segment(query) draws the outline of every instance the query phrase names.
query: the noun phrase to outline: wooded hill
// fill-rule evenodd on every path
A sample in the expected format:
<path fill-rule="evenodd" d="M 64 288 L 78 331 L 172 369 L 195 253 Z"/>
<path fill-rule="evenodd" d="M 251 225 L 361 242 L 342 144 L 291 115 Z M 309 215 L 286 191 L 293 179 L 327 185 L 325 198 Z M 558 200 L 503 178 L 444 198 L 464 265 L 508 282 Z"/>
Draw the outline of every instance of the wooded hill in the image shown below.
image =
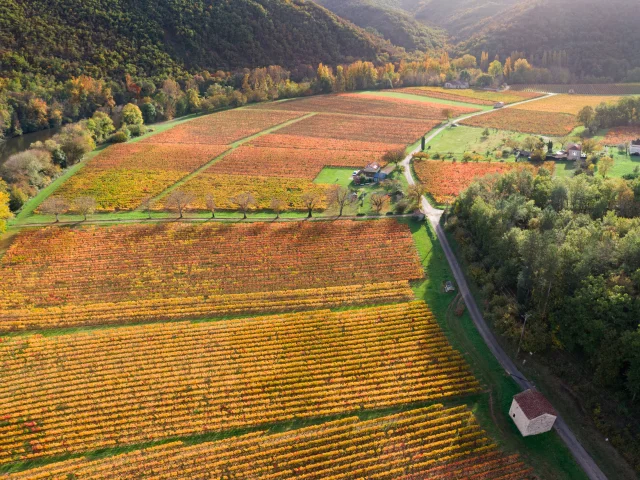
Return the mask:
<path fill-rule="evenodd" d="M 0 3 L 0 71 L 4 77 L 24 73 L 55 75 L 58 80 L 84 74 L 96 77 L 122 77 L 126 74 L 156 77 L 167 75 L 177 76 L 184 70 L 228 70 L 247 67 L 278 65 L 290 68 L 300 65 L 335 64 L 358 59 L 376 61 L 384 48 L 381 39 L 358 28 L 308 0 L 55 0 L 6 0 Z"/>
<path fill-rule="evenodd" d="M 445 47 L 446 33 L 442 29 L 428 26 L 417 20 L 409 13 L 399 8 L 394 8 L 387 3 L 374 0 L 317 0 L 317 2 L 342 17 L 365 29 L 371 29 L 393 44 L 404 48 L 410 52 L 417 50 L 426 52 Z"/>

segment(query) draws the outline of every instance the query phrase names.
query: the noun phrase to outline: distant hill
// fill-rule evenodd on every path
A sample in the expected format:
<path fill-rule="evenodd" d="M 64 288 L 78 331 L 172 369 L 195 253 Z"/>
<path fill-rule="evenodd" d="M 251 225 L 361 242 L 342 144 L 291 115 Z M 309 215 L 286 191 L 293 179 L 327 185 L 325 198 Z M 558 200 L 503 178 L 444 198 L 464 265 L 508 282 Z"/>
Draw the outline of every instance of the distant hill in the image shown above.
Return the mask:
<path fill-rule="evenodd" d="M 144 74 L 149 76 L 178 75 L 184 70 L 207 69 L 212 70 L 277 65 L 291 68 L 301 64 L 316 65 L 320 62 L 332 64 L 360 59 L 376 61 L 383 47 L 383 41 L 310 1 L 295 0 L 3 0 L 0 8 L 0 76 L 11 76 L 22 73 L 52 74 L 58 78 L 87 73 L 95 77 Z"/>
<path fill-rule="evenodd" d="M 529 57 L 541 58 L 545 51 L 566 51 L 566 66 L 574 73 L 580 76 L 610 77 L 621 81 L 629 69 L 640 67 L 640 9 L 637 3 L 626 0 L 539 0 L 535 2 L 524 2 L 514 6 L 485 24 L 467 41 L 460 45 L 460 51 L 470 51 L 478 55 L 483 50 L 489 51 L 491 55 L 498 54 L 503 58 L 515 51 L 522 51 Z"/>
<path fill-rule="evenodd" d="M 363 28 L 372 29 L 393 44 L 402 47 L 411 52 L 417 50 L 425 52 L 445 47 L 446 34 L 442 29 L 428 26 L 415 19 L 410 13 L 402 8 L 397 2 L 381 0 L 315 0 L 320 4 L 342 17 Z"/>

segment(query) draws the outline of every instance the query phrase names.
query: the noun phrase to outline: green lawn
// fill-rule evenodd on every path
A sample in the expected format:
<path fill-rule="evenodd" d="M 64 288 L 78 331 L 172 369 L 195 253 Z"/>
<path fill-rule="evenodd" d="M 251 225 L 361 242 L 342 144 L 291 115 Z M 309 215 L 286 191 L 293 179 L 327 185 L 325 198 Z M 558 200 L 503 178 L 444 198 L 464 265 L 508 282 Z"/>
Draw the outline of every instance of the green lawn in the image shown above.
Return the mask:
<path fill-rule="evenodd" d="M 355 169 L 354 168 L 326 167 L 325 166 L 314 180 L 314 183 L 319 184 L 333 184 L 348 187 L 352 184 L 352 175 Z"/>
<path fill-rule="evenodd" d="M 436 319 L 454 348 L 461 351 L 471 366 L 474 373 L 486 389 L 484 394 L 462 399 L 473 410 L 482 426 L 504 451 L 518 453 L 526 463 L 535 469 L 540 478 L 549 479 L 586 479 L 586 476 L 575 462 L 563 443 L 554 431 L 536 436 L 523 438 L 509 417 L 508 412 L 513 396 L 520 391 L 515 382 L 503 370 L 484 342 L 466 311 L 460 318 L 453 314 L 452 305 L 457 303 L 456 293 L 444 294 L 443 289 L 443 282 L 453 279 L 447 260 L 431 226 L 426 223 L 418 223 L 406 220 L 410 227 L 421 259 L 425 268 L 426 279 L 415 284 L 414 289 L 417 298 L 425 300 L 435 315 Z"/>
<path fill-rule="evenodd" d="M 479 111 L 492 110 L 492 106 L 481 105 L 438 98 L 421 96 L 422 95 L 414 95 L 406 93 L 386 91 L 366 91 L 360 93 L 373 95 L 387 97 L 431 103 L 442 104 L 444 109 L 447 106 L 454 106 L 472 108 Z"/>
<path fill-rule="evenodd" d="M 476 153 L 482 155 L 486 155 L 487 151 L 491 154 L 506 149 L 505 143 L 508 139 L 512 139 L 521 142 L 532 135 L 494 129 L 489 129 L 489 136 L 483 136 L 485 129 L 483 128 L 460 125 L 460 126 L 447 128 L 435 137 L 427 146 L 429 153 L 451 154 L 456 157 L 460 158 L 465 152 Z M 561 140 L 554 138 L 553 140 L 555 145 L 559 145 Z M 515 157 L 511 156 L 505 161 L 515 161 Z"/>

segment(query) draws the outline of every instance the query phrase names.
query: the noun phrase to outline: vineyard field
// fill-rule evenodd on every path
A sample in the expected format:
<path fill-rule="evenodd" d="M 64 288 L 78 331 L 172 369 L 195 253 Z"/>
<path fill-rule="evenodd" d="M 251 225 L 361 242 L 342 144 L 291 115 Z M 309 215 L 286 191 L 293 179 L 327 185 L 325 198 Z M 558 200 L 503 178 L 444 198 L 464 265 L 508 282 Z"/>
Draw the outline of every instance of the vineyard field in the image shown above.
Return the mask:
<path fill-rule="evenodd" d="M 560 113 L 577 115 L 581 109 L 587 106 L 596 107 L 602 103 L 614 103 L 623 97 L 617 96 L 569 95 L 556 95 L 542 99 L 536 101 L 514 106 L 514 109 L 539 112 Z"/>
<path fill-rule="evenodd" d="M 441 99 L 482 105 L 491 106 L 498 102 L 502 102 L 509 104 L 540 97 L 542 94 L 531 92 L 521 92 L 513 91 L 497 92 L 467 89 L 454 91 L 438 87 L 409 87 L 400 90 L 401 92 L 414 95 L 437 98 Z"/>
<path fill-rule="evenodd" d="M 0 385 L 0 409 L 4 423 L 0 431 L 0 464 L 170 438 L 294 420 L 298 418 L 333 415 L 365 409 L 385 408 L 408 403 L 431 401 L 478 392 L 480 387 L 461 354 L 453 349 L 423 301 L 334 313 L 327 310 L 277 316 L 203 323 L 182 322 L 118 328 L 46 337 L 38 335 L 10 338 L 0 343 L 0 362 L 3 366 Z"/>
<path fill-rule="evenodd" d="M 299 118 L 302 114 L 294 112 L 265 109 L 260 110 L 254 109 L 236 109 L 205 116 L 177 126 L 144 140 L 149 143 L 184 144 L 228 145 L 294 119 Z"/>
<path fill-rule="evenodd" d="M 316 178 L 322 169 L 327 166 L 361 168 L 369 154 L 371 161 L 377 160 L 379 155 L 356 151 L 349 151 L 322 149 L 277 148 L 242 146 L 213 165 L 208 169 L 207 173 L 219 175 L 247 175 L 251 177 L 271 177 L 305 179 L 311 181 Z M 261 138 L 270 137 L 268 135 Z"/>
<path fill-rule="evenodd" d="M 625 126 L 621 127 L 616 127 L 609 130 L 606 134 L 603 141 L 604 145 L 611 145 L 613 146 L 636 140 L 640 138 L 640 127 L 636 126 Z"/>
<path fill-rule="evenodd" d="M 414 162 L 414 169 L 419 179 L 431 196 L 440 204 L 449 203 L 472 183 L 475 178 L 495 173 L 504 173 L 511 170 L 526 168 L 534 168 L 531 164 L 490 162 L 456 162 L 428 160 Z M 553 162 L 545 162 L 542 166 L 553 173 L 554 166 Z"/>
<path fill-rule="evenodd" d="M 225 152 L 229 147 L 220 145 L 192 145 L 178 144 L 174 145 L 143 143 L 136 143 L 113 145 L 97 156 L 84 168 L 70 178 L 56 191 L 56 195 L 64 198 L 71 202 L 81 196 L 90 196 L 95 198 L 98 211 L 130 210 L 139 206 L 145 199 L 159 194 L 167 188 L 193 171 Z"/>
<path fill-rule="evenodd" d="M 339 95 L 316 96 L 270 104 L 261 104 L 250 108 L 255 110 L 268 109 L 274 109 L 291 112 L 302 112 L 335 113 L 355 115 L 403 118 L 417 120 L 444 120 L 442 104 L 430 104 L 426 102 L 400 99 L 396 98 L 362 94 L 341 94 Z M 476 111 L 472 108 L 448 106 L 453 112 L 454 116 L 458 116 Z"/>
<path fill-rule="evenodd" d="M 622 84 L 531 84 L 512 85 L 511 89 L 515 91 L 526 92 L 540 92 L 562 94 L 595 95 L 640 95 L 640 83 L 626 83 Z"/>
<path fill-rule="evenodd" d="M 160 479 L 173 479 L 177 470 L 183 479 L 223 478 L 232 471 L 235 478 L 283 480 L 294 478 L 345 480 L 361 478 L 417 480 L 427 478 L 436 480 L 479 479 L 526 480 L 534 478 L 532 472 L 514 455 L 504 455 L 480 428 L 472 413 L 463 406 L 447 408 L 437 404 L 430 407 L 364 421 L 351 417 L 289 432 L 271 434 L 257 432 L 234 438 L 191 445 L 175 442 L 129 453 L 95 460 L 78 458 L 7 476 L 7 480 L 24 480 L 36 478 L 143 478 L 150 470 Z"/>
<path fill-rule="evenodd" d="M 306 211 L 303 196 L 307 193 L 316 193 L 320 199 L 316 210 L 324 210 L 327 206 L 326 196 L 331 186 L 313 183 L 311 179 L 297 178 L 284 178 L 268 176 L 234 175 L 215 174 L 212 168 L 193 177 L 181 185 L 180 190 L 192 194 L 196 199 L 188 205 L 187 211 L 207 211 L 206 198 L 207 194 L 214 195 L 217 209 L 231 211 L 239 209 L 232 200 L 236 195 L 248 192 L 253 194 L 255 201 L 250 210 L 255 211 L 269 210 L 272 199 L 276 198 L 285 202 L 285 211 Z M 163 199 L 154 205 L 155 210 L 167 210 L 167 206 Z"/>
<path fill-rule="evenodd" d="M 413 143 L 419 139 L 424 133 L 438 124 L 436 120 L 429 122 L 407 119 L 395 119 L 391 121 L 385 118 L 371 117 L 360 117 L 355 115 L 325 114 L 318 114 L 282 128 L 277 133 L 295 136 L 312 137 L 324 139 L 347 140 L 356 140 L 366 143 L 370 142 L 397 145 L 405 145 Z"/>
<path fill-rule="evenodd" d="M 48 326 L 50 314 L 53 322 L 71 308 L 75 313 L 84 308 L 96 315 L 101 304 L 108 308 L 102 314 L 122 312 L 133 319 L 137 317 L 136 309 L 140 307 L 142 317 L 152 314 L 147 303 L 176 308 L 171 299 L 182 308 L 188 308 L 188 299 L 193 299 L 192 307 L 207 312 L 243 301 L 239 296 L 219 301 L 220 295 L 241 295 L 262 292 L 349 286 L 408 281 L 423 278 L 424 274 L 409 229 L 394 220 L 294 223 L 129 225 L 72 229 L 55 227 L 20 233 L 0 261 L 0 331 L 14 329 L 21 324 Z M 110 323 L 124 323 L 127 319 L 114 317 Z M 375 257 L 361 261 L 370 251 L 376 251 Z M 125 302 L 120 311 L 108 306 Z"/>
<path fill-rule="evenodd" d="M 513 108 L 508 108 L 482 115 L 468 118 L 460 122 L 461 124 L 478 127 L 491 128 L 541 135 L 560 136 L 564 136 L 570 133 L 577 125 L 577 121 L 574 115 L 525 110 L 520 110 Z"/>

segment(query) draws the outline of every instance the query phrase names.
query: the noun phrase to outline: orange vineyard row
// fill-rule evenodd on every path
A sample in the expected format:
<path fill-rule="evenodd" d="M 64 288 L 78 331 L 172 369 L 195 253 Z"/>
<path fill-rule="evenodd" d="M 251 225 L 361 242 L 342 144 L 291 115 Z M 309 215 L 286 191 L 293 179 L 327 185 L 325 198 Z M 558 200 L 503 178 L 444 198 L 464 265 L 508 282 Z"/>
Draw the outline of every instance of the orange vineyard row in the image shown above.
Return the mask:
<path fill-rule="evenodd" d="M 114 145 L 93 159 L 86 167 L 70 178 L 56 191 L 56 195 L 61 196 L 71 201 L 81 196 L 90 196 L 95 197 L 98 211 L 131 210 L 137 207 L 147 198 L 157 195 L 189 173 L 222 154 L 229 147 L 214 145 L 176 145 L 144 144 L 139 142 L 132 144 Z"/>
<path fill-rule="evenodd" d="M 26 330 L 152 322 L 159 321 L 210 318 L 225 316 L 296 311 L 324 308 L 333 308 L 350 305 L 365 305 L 401 302 L 410 300 L 414 297 L 408 281 L 393 282 L 318 288 L 236 294 L 190 297 L 180 297 L 164 299 L 136 300 L 120 302 L 99 302 L 88 304 L 70 304 L 61 306 L 37 308 L 14 308 L 2 315 L 0 323 L 0 332 Z"/>
<path fill-rule="evenodd" d="M 271 104 L 260 104 L 250 108 L 255 110 L 268 109 L 274 109 L 292 112 L 305 112 L 338 113 L 345 114 L 427 120 L 442 120 L 446 118 L 442 112 L 443 108 L 450 108 L 454 113 L 454 117 L 476 111 L 470 108 L 445 106 L 440 104 L 418 101 L 406 100 L 382 96 L 359 94 L 340 94 L 338 95 L 331 95 L 310 97 Z"/>
<path fill-rule="evenodd" d="M 144 140 L 145 143 L 189 144 L 227 145 L 299 117 L 303 115 L 296 113 L 280 111 L 247 109 L 236 109 L 202 117 L 195 120 L 184 123 Z"/>
<path fill-rule="evenodd" d="M 498 102 L 502 102 L 509 104 L 523 101 L 539 97 L 541 94 L 525 92 L 517 92 L 513 91 L 497 92 L 469 89 L 454 91 L 444 89 L 440 87 L 409 87 L 401 90 L 401 92 L 414 95 L 437 98 L 454 101 L 483 105 L 493 105 Z"/>
<path fill-rule="evenodd" d="M 429 160 L 414 162 L 414 169 L 420 181 L 429 193 L 438 203 L 443 204 L 451 202 L 472 183 L 474 179 L 495 173 L 502 173 L 516 169 L 530 168 L 535 170 L 534 166 L 528 163 L 470 162 L 466 163 L 460 162 L 436 161 Z M 545 162 L 542 166 L 552 172 L 555 166 L 553 162 Z"/>
<path fill-rule="evenodd" d="M 423 301 L 335 313 L 325 310 L 277 316 L 204 323 L 183 322 L 119 328 L 47 337 L 37 335 L 5 339 L 0 345 L 1 382 L 0 387 L 0 463 L 100 449 L 176 437 L 355 411 L 428 401 L 477 392 L 480 388 L 462 356 L 452 348 Z"/>
<path fill-rule="evenodd" d="M 604 145 L 618 145 L 626 143 L 640 138 L 640 126 L 623 126 L 613 128 L 608 131 L 603 141 Z"/>
<path fill-rule="evenodd" d="M 354 285 L 420 279 L 424 274 L 408 227 L 390 219 L 378 221 L 349 221 L 236 224 L 182 224 L 126 225 L 69 229 L 55 227 L 24 232 L 17 236 L 0 262 L 0 324 L 16 308 L 74 305 L 93 303 L 131 301 L 204 296 L 213 298 L 217 295 Z"/>
<path fill-rule="evenodd" d="M 327 196 L 330 186 L 323 184 L 317 184 L 308 179 L 300 178 L 283 178 L 266 176 L 234 175 L 215 174 L 215 163 L 211 169 L 197 175 L 187 181 L 180 187 L 181 191 L 187 192 L 194 195 L 195 201 L 189 204 L 188 210 L 207 211 L 206 199 L 208 194 L 214 195 L 217 210 L 237 210 L 238 206 L 231 200 L 239 194 L 247 192 L 254 194 L 255 203 L 251 205 L 250 210 L 270 210 L 272 199 L 276 198 L 284 201 L 284 211 L 302 211 L 306 210 L 303 196 L 307 193 L 313 193 L 318 195 L 320 200 L 316 206 L 316 210 L 324 210 L 327 206 Z M 165 201 L 160 201 L 153 207 L 159 211 L 167 208 Z"/>
<path fill-rule="evenodd" d="M 348 480 L 359 478 L 383 480 L 404 479 L 456 480 L 460 478 L 518 480 L 533 478 L 532 473 L 517 457 L 503 455 L 481 429 L 472 414 L 464 406 L 445 408 L 439 405 L 364 421 L 351 417 L 293 431 L 270 435 L 258 432 L 219 441 L 190 445 L 176 442 L 96 460 L 78 458 L 7 476 L 8 480 L 43 480 L 53 478 L 101 479 L 112 478 L 130 479 L 146 477 L 151 471 L 157 479 L 243 478 L 278 480 L 297 478 L 304 480 Z"/>
<path fill-rule="evenodd" d="M 501 110 L 482 115 L 471 117 L 461 121 L 462 124 L 478 127 L 496 128 L 500 130 L 505 130 L 542 135 L 564 136 L 570 133 L 578 124 L 576 118 L 572 115 L 565 114 L 523 110 L 511 108 Z"/>
<path fill-rule="evenodd" d="M 365 153 L 357 151 L 347 151 L 323 149 L 308 150 L 300 148 L 269 148 L 242 146 L 213 165 L 207 172 L 213 174 L 290 178 L 313 180 L 325 166 L 359 168 L 366 164 L 368 157 L 372 161 L 377 159 L 380 155 Z"/>

